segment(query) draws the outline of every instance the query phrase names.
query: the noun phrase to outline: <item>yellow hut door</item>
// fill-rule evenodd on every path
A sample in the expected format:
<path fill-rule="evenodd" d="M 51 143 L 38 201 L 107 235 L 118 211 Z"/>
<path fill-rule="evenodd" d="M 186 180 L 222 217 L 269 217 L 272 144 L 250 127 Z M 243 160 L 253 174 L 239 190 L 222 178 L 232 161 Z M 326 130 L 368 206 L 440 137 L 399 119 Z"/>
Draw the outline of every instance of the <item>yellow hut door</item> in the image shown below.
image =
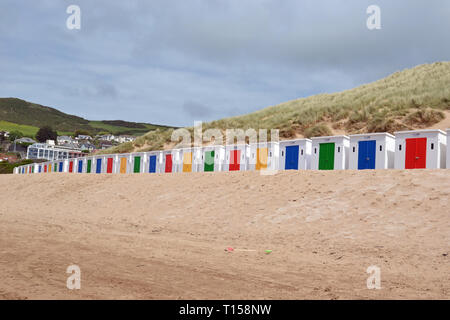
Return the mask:
<path fill-rule="evenodd" d="M 120 161 L 120 173 L 126 173 L 127 171 L 127 159 L 125 158 L 121 158 Z"/>
<path fill-rule="evenodd" d="M 191 172 L 192 170 L 192 152 L 188 152 L 190 153 L 184 153 L 183 156 L 183 172 Z"/>
<path fill-rule="evenodd" d="M 257 162 L 255 168 L 256 170 L 260 170 L 267 169 L 268 157 L 268 148 L 258 148 L 257 151 Z"/>

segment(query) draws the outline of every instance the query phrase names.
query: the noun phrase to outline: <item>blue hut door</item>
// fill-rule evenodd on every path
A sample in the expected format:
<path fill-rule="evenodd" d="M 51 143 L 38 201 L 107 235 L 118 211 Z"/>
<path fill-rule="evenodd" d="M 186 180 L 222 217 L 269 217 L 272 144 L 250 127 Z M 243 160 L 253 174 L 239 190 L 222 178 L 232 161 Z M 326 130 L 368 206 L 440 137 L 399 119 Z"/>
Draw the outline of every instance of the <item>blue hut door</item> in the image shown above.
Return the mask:
<path fill-rule="evenodd" d="M 59 172 L 63 172 L 63 162 L 60 162 L 59 165 Z"/>
<path fill-rule="evenodd" d="M 101 173 L 101 171 L 102 159 L 97 159 L 96 172 L 97 173 Z"/>
<path fill-rule="evenodd" d="M 156 155 L 154 155 L 149 157 L 149 172 L 151 173 L 155 173 L 156 171 Z"/>
<path fill-rule="evenodd" d="M 79 160 L 78 165 L 78 173 L 82 173 L 83 165 L 83 160 Z"/>
<path fill-rule="evenodd" d="M 376 147 L 376 142 L 375 140 L 372 140 L 368 141 L 359 141 L 358 144 L 358 168 L 359 170 L 370 169 L 375 169 Z"/>
<path fill-rule="evenodd" d="M 287 170 L 291 169 L 296 170 L 298 170 L 299 149 L 299 146 L 286 146 L 285 165 L 285 169 Z"/>

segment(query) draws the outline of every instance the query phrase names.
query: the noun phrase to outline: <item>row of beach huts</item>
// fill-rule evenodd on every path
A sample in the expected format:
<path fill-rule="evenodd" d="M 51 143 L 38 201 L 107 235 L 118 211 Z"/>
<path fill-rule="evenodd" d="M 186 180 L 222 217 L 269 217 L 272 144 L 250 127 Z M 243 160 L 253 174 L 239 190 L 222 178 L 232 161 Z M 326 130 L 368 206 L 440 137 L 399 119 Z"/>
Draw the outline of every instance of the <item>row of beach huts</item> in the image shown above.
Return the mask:
<path fill-rule="evenodd" d="M 58 172 L 75 173 L 156 173 L 234 171 L 261 170 L 302 170 L 389 169 L 450 168 L 450 138 L 450 128 L 445 131 L 428 129 L 422 130 L 395 132 L 395 136 L 388 133 L 375 133 L 321 137 L 306 139 L 285 140 L 278 142 L 263 142 L 252 144 L 216 145 L 159 151 L 141 152 L 125 154 L 95 155 L 86 157 L 30 164 L 15 168 L 14 173 L 20 174 Z"/>

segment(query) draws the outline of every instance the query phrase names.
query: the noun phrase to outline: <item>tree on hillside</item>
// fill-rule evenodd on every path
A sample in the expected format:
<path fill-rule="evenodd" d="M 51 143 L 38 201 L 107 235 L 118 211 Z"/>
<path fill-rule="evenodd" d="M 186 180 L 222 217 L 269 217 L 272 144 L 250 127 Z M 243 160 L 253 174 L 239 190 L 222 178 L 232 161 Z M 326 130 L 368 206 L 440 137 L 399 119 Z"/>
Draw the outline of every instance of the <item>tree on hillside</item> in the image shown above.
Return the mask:
<path fill-rule="evenodd" d="M 42 143 L 46 141 L 47 140 L 57 140 L 57 132 L 53 130 L 50 126 L 42 126 L 36 134 L 36 140 Z"/>
<path fill-rule="evenodd" d="M 14 140 L 22 138 L 24 136 L 23 133 L 17 130 L 16 130 L 9 132 L 9 140 L 13 142 Z"/>

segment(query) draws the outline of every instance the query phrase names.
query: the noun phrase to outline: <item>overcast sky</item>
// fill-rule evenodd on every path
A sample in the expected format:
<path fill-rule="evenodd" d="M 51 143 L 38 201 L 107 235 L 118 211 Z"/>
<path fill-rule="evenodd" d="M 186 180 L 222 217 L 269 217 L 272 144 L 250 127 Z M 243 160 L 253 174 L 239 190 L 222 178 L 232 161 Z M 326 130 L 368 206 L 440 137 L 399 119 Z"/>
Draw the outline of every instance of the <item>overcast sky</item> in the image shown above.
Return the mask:
<path fill-rule="evenodd" d="M 419 64 L 450 60 L 450 0 L 419 1 L 411 0 L 382 1 L 350 0 L 343 1 L 333 0 L 128 0 L 124 1 L 74 0 L 69 1 L 41 0 L 0 0 L 0 97 L 16 97 L 56 108 L 62 111 L 94 120 L 114 119 L 184 126 L 192 126 L 194 120 L 206 121 L 250 112 L 289 100 L 325 92 L 333 92 L 351 88 Z M 76 3 L 81 9 L 81 30 L 70 30 L 66 27 L 67 7 Z M 381 8 L 381 30 L 368 30 L 366 8 L 374 3 Z"/>

